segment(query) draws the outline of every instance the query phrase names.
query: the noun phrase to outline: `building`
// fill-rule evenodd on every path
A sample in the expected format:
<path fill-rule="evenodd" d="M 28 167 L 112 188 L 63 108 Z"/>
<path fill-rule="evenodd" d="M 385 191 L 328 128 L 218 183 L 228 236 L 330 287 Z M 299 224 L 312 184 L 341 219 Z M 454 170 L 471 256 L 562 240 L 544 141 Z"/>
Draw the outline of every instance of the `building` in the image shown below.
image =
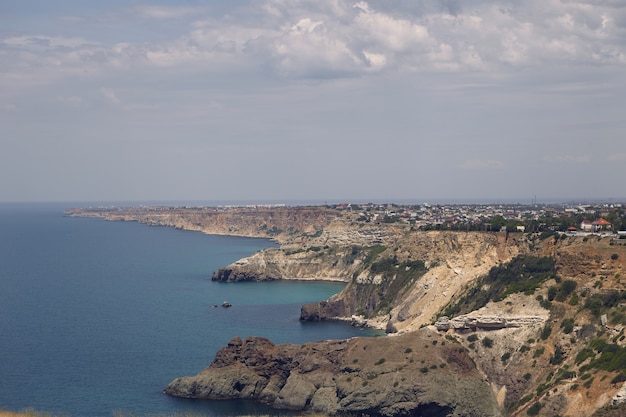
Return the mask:
<path fill-rule="evenodd" d="M 594 232 L 598 232 L 608 230 L 612 230 L 612 224 L 605 219 L 604 218 L 600 218 L 592 222 L 592 229 Z"/>

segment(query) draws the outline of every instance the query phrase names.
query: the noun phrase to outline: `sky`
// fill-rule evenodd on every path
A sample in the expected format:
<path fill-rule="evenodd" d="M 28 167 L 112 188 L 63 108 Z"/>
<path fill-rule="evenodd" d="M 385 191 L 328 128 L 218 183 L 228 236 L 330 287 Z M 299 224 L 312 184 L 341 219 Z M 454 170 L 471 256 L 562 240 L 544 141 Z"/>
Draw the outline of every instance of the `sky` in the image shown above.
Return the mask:
<path fill-rule="evenodd" d="M 436 200 L 553 201 L 561 199 L 626 200 L 626 3 L 622 0 L 393 0 L 227 0 L 107 0 L 0 0 L 0 201 L 272 201 Z"/>

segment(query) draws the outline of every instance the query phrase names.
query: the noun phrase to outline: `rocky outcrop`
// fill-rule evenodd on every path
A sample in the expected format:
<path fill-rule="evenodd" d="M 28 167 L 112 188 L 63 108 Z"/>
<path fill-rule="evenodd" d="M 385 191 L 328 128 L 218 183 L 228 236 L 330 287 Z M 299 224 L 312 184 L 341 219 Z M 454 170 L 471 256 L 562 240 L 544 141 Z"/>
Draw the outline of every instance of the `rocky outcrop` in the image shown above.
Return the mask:
<path fill-rule="evenodd" d="M 212 274 L 212 280 L 224 282 L 255 281 L 260 281 L 284 279 L 340 281 L 345 282 L 350 281 L 350 276 L 358 269 L 358 265 L 351 265 L 346 263 L 346 256 L 349 249 L 340 247 L 327 247 L 313 246 L 313 249 L 292 251 L 288 249 L 269 249 L 258 252 L 253 255 L 221 268 Z"/>
<path fill-rule="evenodd" d="M 211 365 L 196 376 L 178 378 L 168 385 L 165 392 L 171 395 L 189 398 L 221 399 L 226 398 L 244 398 L 263 402 L 276 408 L 312 411 L 326 414 L 349 413 L 366 413 L 373 416 L 428 415 L 499 416 L 498 406 L 489 386 L 476 369 L 466 352 L 453 343 L 446 344 L 443 337 L 426 329 L 393 338 L 355 338 L 350 340 L 309 343 L 302 345 L 274 345 L 268 339 L 253 337 L 244 339 L 235 338 L 219 351 Z"/>
<path fill-rule="evenodd" d="M 302 305 L 301 309 L 300 320 L 305 321 L 320 321 L 336 319 L 344 316 L 346 309 L 345 305 L 342 299 L 338 299 L 333 301 L 322 301 L 315 303 L 309 303 Z"/>
<path fill-rule="evenodd" d="M 491 330 L 532 326 L 546 321 L 546 317 L 536 316 L 527 316 L 505 317 L 501 315 L 475 315 L 463 315 L 450 319 L 446 316 L 439 318 L 435 323 L 436 330 L 445 331 L 450 329 L 457 330 Z"/>

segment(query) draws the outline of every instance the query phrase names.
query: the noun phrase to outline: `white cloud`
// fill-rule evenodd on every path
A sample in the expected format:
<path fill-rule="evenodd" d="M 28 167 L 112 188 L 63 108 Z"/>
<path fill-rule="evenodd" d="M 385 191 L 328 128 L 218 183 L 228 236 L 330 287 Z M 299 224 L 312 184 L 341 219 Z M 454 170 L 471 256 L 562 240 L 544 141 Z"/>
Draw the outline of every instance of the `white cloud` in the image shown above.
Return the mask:
<path fill-rule="evenodd" d="M 369 40 L 375 47 L 396 52 L 405 52 L 410 49 L 421 48 L 431 42 L 427 28 L 419 23 L 404 19 L 395 18 L 392 16 L 372 10 L 365 2 L 360 2 L 354 5 L 360 11 L 353 21 L 353 29 L 357 31 L 358 35 L 363 39 Z"/>
<path fill-rule="evenodd" d="M 626 161 L 626 152 L 622 152 L 620 153 L 616 153 L 609 155 L 607 159 L 610 161 Z"/>
<path fill-rule="evenodd" d="M 626 64 L 625 28 L 615 21 L 620 16 L 626 20 L 626 7 L 618 3 L 602 2 L 570 2 L 563 0 L 535 0 L 517 3 L 506 10 L 499 1 L 481 1 L 470 6 L 458 2 L 453 14 L 439 2 L 426 2 L 424 7 L 407 8 L 395 13 L 393 7 L 375 0 L 355 2 L 336 0 L 331 2 L 266 0 L 238 7 L 222 17 L 211 15 L 210 9 L 195 7 L 140 6 L 129 9 L 140 17 L 157 20 L 190 18 L 187 32 L 165 40 L 141 42 L 126 40 L 106 46 L 100 39 L 88 41 L 80 37 L 56 37 L 45 34 L 11 36 L 0 40 L 0 46 L 14 55 L 15 61 L 5 61 L 3 66 L 13 68 L 66 69 L 70 75 L 78 67 L 94 70 L 94 60 L 100 68 L 126 68 L 138 63 L 165 66 L 184 66 L 187 71 L 213 69 L 221 71 L 266 69 L 275 71 L 275 75 L 321 77 L 355 75 L 387 71 L 487 71 L 492 74 L 508 71 L 509 67 L 546 66 L 572 63 L 591 63 L 603 65 Z M 22 52 L 36 53 L 32 60 Z"/>
<path fill-rule="evenodd" d="M 365 58 L 373 70 L 377 71 L 382 69 L 386 66 L 387 62 L 386 56 L 383 54 L 379 54 L 370 52 L 363 50 L 363 54 Z"/>

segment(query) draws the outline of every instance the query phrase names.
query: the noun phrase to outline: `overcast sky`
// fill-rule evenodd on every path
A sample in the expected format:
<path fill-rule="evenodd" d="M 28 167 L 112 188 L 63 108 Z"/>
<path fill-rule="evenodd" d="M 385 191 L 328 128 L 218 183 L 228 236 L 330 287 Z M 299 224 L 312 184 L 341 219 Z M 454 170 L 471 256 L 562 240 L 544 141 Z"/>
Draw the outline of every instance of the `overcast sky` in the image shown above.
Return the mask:
<path fill-rule="evenodd" d="M 541 201 L 561 199 L 626 199 L 626 3 L 622 0 L 528 0 L 522 1 L 424 0 L 420 1 L 264 0 L 237 1 L 65 0 L 0 0 L 0 201 L 204 200 L 319 201 L 475 199 Z"/>

